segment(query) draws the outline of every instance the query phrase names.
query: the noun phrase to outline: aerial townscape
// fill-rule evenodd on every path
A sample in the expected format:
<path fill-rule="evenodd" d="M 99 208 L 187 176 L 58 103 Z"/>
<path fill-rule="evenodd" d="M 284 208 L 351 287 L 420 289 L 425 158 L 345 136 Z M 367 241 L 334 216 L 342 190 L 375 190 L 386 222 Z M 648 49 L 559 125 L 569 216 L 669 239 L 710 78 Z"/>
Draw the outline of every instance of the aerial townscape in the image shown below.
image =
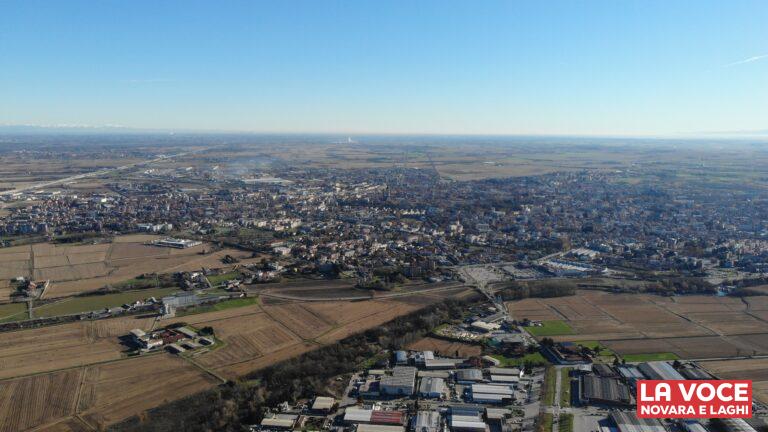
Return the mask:
<path fill-rule="evenodd" d="M 750 143 L 699 142 L 672 150 L 653 140 L 627 145 L 608 140 L 531 144 L 522 139 L 469 139 L 460 145 L 429 137 L 356 137 L 352 142 L 321 136 L 277 138 L 251 135 L 101 136 L 98 144 L 44 136 L 8 135 L 2 143 L 0 286 L 1 430 L 163 430 L 197 428 L 208 430 L 379 432 L 535 432 L 765 430 L 768 395 L 768 151 Z M 689 421 L 639 419 L 634 410 L 637 379 L 753 379 L 755 418 Z"/>
<path fill-rule="evenodd" d="M 0 432 L 768 432 L 768 0 L 677 0 L 225 0 L 1 0 L 0 5 Z"/>

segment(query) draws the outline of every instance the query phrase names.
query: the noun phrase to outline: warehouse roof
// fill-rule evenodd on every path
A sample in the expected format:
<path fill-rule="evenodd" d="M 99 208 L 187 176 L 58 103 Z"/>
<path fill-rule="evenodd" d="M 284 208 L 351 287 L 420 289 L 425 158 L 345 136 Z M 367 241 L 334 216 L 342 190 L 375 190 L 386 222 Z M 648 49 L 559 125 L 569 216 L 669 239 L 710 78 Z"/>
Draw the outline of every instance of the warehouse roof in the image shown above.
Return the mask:
<path fill-rule="evenodd" d="M 723 418 L 718 420 L 724 424 L 726 430 L 730 432 L 755 432 L 756 430 L 748 423 L 744 419 L 738 418 Z"/>
<path fill-rule="evenodd" d="M 520 379 L 518 376 L 514 375 L 491 375 L 491 382 L 515 383 L 520 381 Z"/>
<path fill-rule="evenodd" d="M 505 399 L 510 399 L 514 397 L 512 395 L 492 393 L 474 393 L 473 391 L 472 397 L 473 401 L 484 401 L 501 402 Z"/>
<path fill-rule="evenodd" d="M 265 417 L 260 424 L 263 426 L 271 427 L 284 428 L 288 429 L 293 427 L 298 417 L 299 416 L 287 414 L 280 414 L 273 417 Z"/>
<path fill-rule="evenodd" d="M 510 386 L 506 385 L 500 385 L 478 384 L 472 384 L 471 388 L 473 394 L 478 393 L 497 394 L 512 395 L 514 391 Z"/>
<path fill-rule="evenodd" d="M 404 432 L 405 428 L 403 426 L 381 425 L 361 424 L 357 426 L 357 432 Z"/>
<path fill-rule="evenodd" d="M 370 420 L 371 423 L 383 424 L 387 424 L 402 425 L 404 422 L 404 416 L 403 412 L 397 411 L 390 411 L 374 410 L 371 415 Z"/>
<path fill-rule="evenodd" d="M 439 412 L 435 411 L 419 411 L 416 416 L 414 422 L 414 432 L 435 432 L 439 429 L 440 423 L 440 416 Z"/>
<path fill-rule="evenodd" d="M 350 407 L 345 410 L 344 421 L 349 422 L 370 422 L 373 410 L 356 407 Z"/>
<path fill-rule="evenodd" d="M 452 429 L 471 429 L 484 430 L 486 429 L 486 425 L 479 417 L 475 416 L 469 416 L 451 415 L 450 425 Z"/>
<path fill-rule="evenodd" d="M 621 376 L 627 379 L 643 379 L 645 378 L 636 366 L 630 365 L 623 365 L 616 367 Z"/>
<path fill-rule="evenodd" d="M 582 378 L 582 397 L 589 400 L 596 400 L 619 404 L 627 404 L 631 403 L 630 391 L 626 385 L 617 379 L 611 378 L 598 377 L 593 375 L 587 375 Z"/>
<path fill-rule="evenodd" d="M 445 381 L 441 378 L 426 377 L 422 378 L 419 387 L 419 393 L 424 394 L 440 394 L 444 392 L 445 388 Z"/>
<path fill-rule="evenodd" d="M 425 358 L 425 368 L 452 368 L 459 364 L 464 362 L 464 359 L 435 358 L 429 359 L 431 358 Z"/>
<path fill-rule="evenodd" d="M 414 383 L 417 369 L 413 367 L 401 366 L 397 366 L 393 368 L 392 375 L 386 375 L 381 378 L 381 386 L 412 386 Z"/>
<path fill-rule="evenodd" d="M 481 381 L 483 378 L 482 371 L 478 369 L 463 369 L 456 372 L 456 379 L 459 381 Z"/>
<path fill-rule="evenodd" d="M 658 420 L 647 418 L 638 418 L 634 412 L 628 411 L 613 411 L 610 415 L 611 419 L 615 422 L 620 432 L 666 432 L 666 430 Z"/>
<path fill-rule="evenodd" d="M 490 374 L 495 375 L 514 375 L 519 376 L 520 374 L 520 369 L 518 368 L 510 368 L 490 367 L 489 370 Z"/>
<path fill-rule="evenodd" d="M 682 380 L 686 379 L 672 367 L 669 363 L 661 361 L 642 363 L 637 367 L 646 377 L 652 380 Z"/>
<path fill-rule="evenodd" d="M 325 397 L 319 396 L 315 398 L 312 407 L 313 410 L 330 410 L 335 403 L 335 399 L 331 397 Z"/>
<path fill-rule="evenodd" d="M 504 419 L 506 415 L 510 414 L 510 410 L 503 408 L 486 408 L 486 417 L 490 420 L 499 420 Z"/>

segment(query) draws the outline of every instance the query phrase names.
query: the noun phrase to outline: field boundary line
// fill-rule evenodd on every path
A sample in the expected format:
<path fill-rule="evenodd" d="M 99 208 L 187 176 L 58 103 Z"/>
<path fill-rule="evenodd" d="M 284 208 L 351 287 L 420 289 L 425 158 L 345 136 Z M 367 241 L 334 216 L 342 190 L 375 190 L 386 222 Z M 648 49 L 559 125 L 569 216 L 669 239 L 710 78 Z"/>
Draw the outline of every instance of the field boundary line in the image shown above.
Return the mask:
<path fill-rule="evenodd" d="M 227 380 L 213 371 L 202 365 L 198 363 L 191 358 L 179 356 L 193 366 L 197 368 L 207 374 L 213 377 L 222 383 L 226 383 Z"/>
<path fill-rule="evenodd" d="M 263 312 L 265 314 L 275 323 L 280 327 L 281 327 L 289 333 L 297 338 L 301 341 L 308 342 L 315 342 L 314 340 L 305 338 L 293 331 L 284 324 L 278 320 L 271 314 L 262 306 L 258 302 L 259 307 Z"/>
<path fill-rule="evenodd" d="M 63 368 L 37 372 L 9 377 L 0 379 L 0 382 L 32 377 L 36 376 L 43 375 L 75 369 L 101 365 L 123 361 L 132 360 L 130 359 L 157 355 L 162 354 L 168 354 L 164 351 L 158 351 L 156 352 L 151 352 L 140 356 L 128 357 L 123 357 L 116 359 L 107 360 L 91 363 L 84 364 Z"/>
<path fill-rule="evenodd" d="M 698 327 L 711 333 L 712 336 L 718 336 L 723 337 L 728 335 L 716 331 L 706 326 L 676 312 L 662 305 L 657 306 L 668 312 L 684 320 L 693 324 Z"/>
<path fill-rule="evenodd" d="M 86 421 L 85 419 L 81 417 L 80 413 L 77 413 L 72 417 L 76 419 L 87 428 L 92 431 L 96 431 L 97 429 Z"/>

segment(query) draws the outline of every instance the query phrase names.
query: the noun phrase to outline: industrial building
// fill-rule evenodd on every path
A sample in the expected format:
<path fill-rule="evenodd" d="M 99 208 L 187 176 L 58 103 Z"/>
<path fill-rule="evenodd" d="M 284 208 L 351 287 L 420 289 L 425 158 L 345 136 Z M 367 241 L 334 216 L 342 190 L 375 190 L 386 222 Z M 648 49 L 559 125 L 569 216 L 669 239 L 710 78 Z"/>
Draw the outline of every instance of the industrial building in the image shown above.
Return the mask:
<path fill-rule="evenodd" d="M 491 374 L 490 379 L 491 383 L 508 384 L 515 384 L 520 381 L 520 377 L 515 375 L 495 375 Z"/>
<path fill-rule="evenodd" d="M 640 371 L 636 366 L 632 365 L 621 365 L 616 368 L 621 377 L 628 381 L 633 381 L 645 379 L 644 375 Z"/>
<path fill-rule="evenodd" d="M 346 424 L 370 423 L 373 410 L 364 408 L 356 407 L 350 407 L 346 408 L 343 420 Z"/>
<path fill-rule="evenodd" d="M 336 399 L 330 397 L 319 396 L 315 398 L 311 407 L 311 411 L 316 414 L 326 414 L 332 410 L 336 403 Z"/>
<path fill-rule="evenodd" d="M 708 432 L 707 428 L 704 427 L 700 422 L 693 420 L 682 421 L 682 425 L 686 432 Z"/>
<path fill-rule="evenodd" d="M 452 407 L 449 424 L 452 431 L 455 432 L 484 432 L 488 430 L 488 427 L 481 417 L 481 410 L 469 408 L 460 408 Z"/>
<path fill-rule="evenodd" d="M 619 374 L 611 366 L 604 364 L 598 364 L 592 364 L 592 371 L 595 375 L 606 378 L 618 378 Z"/>
<path fill-rule="evenodd" d="M 426 369 L 452 369 L 457 367 L 457 366 L 465 361 L 465 359 L 439 358 L 430 358 L 424 360 L 424 365 Z"/>
<path fill-rule="evenodd" d="M 515 367 L 511 368 L 491 367 L 487 369 L 491 375 L 512 375 L 522 377 L 523 374 L 521 369 Z"/>
<path fill-rule="evenodd" d="M 419 411 L 415 417 L 413 423 L 413 432 L 439 432 L 441 424 L 441 417 L 439 412 L 435 411 Z"/>
<path fill-rule="evenodd" d="M 511 415 L 510 410 L 505 408 L 485 408 L 486 419 L 489 423 L 494 422 L 502 422 Z"/>
<path fill-rule="evenodd" d="M 651 380 L 685 380 L 685 378 L 673 368 L 671 364 L 661 361 L 642 363 L 637 367 L 644 376 Z"/>
<path fill-rule="evenodd" d="M 202 244 L 202 242 L 195 240 L 181 239 L 168 237 L 162 239 L 151 242 L 152 245 L 162 247 L 167 247 L 179 249 L 183 249 L 193 247 Z"/>
<path fill-rule="evenodd" d="M 720 419 L 713 419 L 713 421 L 721 424 L 723 428 L 721 429 L 731 432 L 756 432 L 756 429 L 752 426 L 745 420 L 741 418 L 724 418 Z"/>
<path fill-rule="evenodd" d="M 382 425 L 366 424 L 359 424 L 356 429 L 356 432 L 405 432 L 405 428 L 402 426 Z"/>
<path fill-rule="evenodd" d="M 692 364 L 687 364 L 678 371 L 687 379 L 694 380 L 709 380 L 713 379 L 711 375 L 702 369 L 697 367 Z"/>
<path fill-rule="evenodd" d="M 444 395 L 445 391 L 445 383 L 444 379 L 435 377 L 426 377 L 421 379 L 419 387 L 419 396 L 426 398 L 440 398 Z"/>
<path fill-rule="evenodd" d="M 270 417 L 266 417 L 261 421 L 260 425 L 265 429 L 274 429 L 289 430 L 293 429 L 296 424 L 299 415 L 291 414 L 277 414 Z"/>
<path fill-rule="evenodd" d="M 619 432 L 666 432 L 665 428 L 658 420 L 649 418 L 638 418 L 634 411 L 613 411 L 610 415 L 611 420 L 615 423 Z"/>
<path fill-rule="evenodd" d="M 482 381 L 484 381 L 482 371 L 479 369 L 461 369 L 456 372 L 455 377 L 456 381 L 460 384 L 471 384 Z"/>
<path fill-rule="evenodd" d="M 392 375 L 386 375 L 381 378 L 380 385 L 380 393 L 384 395 L 397 396 L 409 396 L 413 394 L 415 389 L 415 380 L 417 369 L 413 367 L 403 366 L 397 366 L 393 368 Z"/>
<path fill-rule="evenodd" d="M 175 295 L 163 297 L 162 300 L 163 305 L 174 308 L 180 308 L 198 305 L 204 300 L 194 292 L 184 292 Z"/>
<path fill-rule="evenodd" d="M 399 411 L 392 411 L 378 410 L 356 407 L 350 407 L 345 410 L 343 421 L 348 424 L 357 424 L 366 423 L 382 425 L 404 425 L 404 413 Z"/>
<path fill-rule="evenodd" d="M 579 382 L 580 386 L 579 396 L 582 404 L 631 405 L 632 401 L 631 394 L 628 386 L 619 380 L 614 378 L 600 377 L 592 375 L 583 375 Z"/>
<path fill-rule="evenodd" d="M 495 404 L 502 404 L 511 401 L 514 397 L 514 390 L 512 386 L 506 385 L 482 384 L 472 384 L 471 389 L 472 401 L 476 403 Z"/>

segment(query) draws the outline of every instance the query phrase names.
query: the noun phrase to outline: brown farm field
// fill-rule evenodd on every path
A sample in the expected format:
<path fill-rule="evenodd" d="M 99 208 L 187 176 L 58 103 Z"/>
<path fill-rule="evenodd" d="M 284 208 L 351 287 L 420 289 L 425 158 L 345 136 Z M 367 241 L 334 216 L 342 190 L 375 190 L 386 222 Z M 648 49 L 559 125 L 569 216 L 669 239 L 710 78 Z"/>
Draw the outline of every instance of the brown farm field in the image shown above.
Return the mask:
<path fill-rule="evenodd" d="M 47 423 L 75 412 L 82 371 L 77 369 L 70 370 L 0 382 L 0 432 L 10 432 L 19 431 Z"/>
<path fill-rule="evenodd" d="M 768 297 L 733 298 L 695 295 L 687 296 L 664 297 L 647 294 L 615 294 L 602 291 L 580 290 L 575 296 L 545 299 L 528 299 L 507 303 L 514 319 L 528 318 L 533 320 L 562 321 L 573 329 L 573 333 L 550 336 L 557 341 L 598 341 L 619 354 L 637 354 L 670 352 L 687 359 L 701 359 L 762 354 L 768 354 Z"/>
<path fill-rule="evenodd" d="M 114 284 L 131 279 L 146 273 L 166 273 L 198 270 L 202 267 L 213 268 L 229 267 L 220 261 L 227 254 L 243 259 L 251 257 L 249 253 L 232 249 L 225 249 L 210 253 L 211 245 L 204 244 L 186 249 L 177 249 L 157 247 L 143 244 L 160 236 L 151 235 L 126 235 L 113 238 L 112 243 L 71 245 L 44 243 L 0 249 L 0 286 L 6 287 L 9 281 L 18 276 L 29 277 L 39 280 L 51 280 L 51 285 L 45 295 L 46 299 L 73 295 L 98 289 L 108 284 Z M 1 288 L 0 293 L 0 301 L 7 300 L 6 288 Z M 204 250 L 209 253 L 201 254 Z"/>
<path fill-rule="evenodd" d="M 99 428 L 171 400 L 181 398 L 209 388 L 219 382 L 215 379 L 180 358 L 165 354 L 133 358 L 124 361 L 86 367 L 80 398 L 78 402 L 78 411 L 83 419 L 90 425 Z"/>
<path fill-rule="evenodd" d="M 0 419 L 0 432 L 32 429 L 50 431 L 74 431 L 98 429 L 167 402 L 216 386 L 223 379 L 233 379 L 373 327 L 438 301 L 439 297 L 414 294 L 414 298 L 404 297 L 377 300 L 296 302 L 287 300 L 266 304 L 258 303 L 242 307 L 190 315 L 162 321 L 160 326 L 183 321 L 196 327 L 211 326 L 222 343 L 220 347 L 190 358 L 177 357 L 164 352 L 128 358 L 118 338 L 134 328 L 149 330 L 153 324 L 154 318 L 125 317 L 89 322 L 85 321 L 42 328 L 0 333 Z M 56 386 L 57 392 L 43 391 L 36 397 L 24 388 L 44 388 Z M 29 410 L 36 404 L 56 407 L 40 413 Z M 470 350 L 475 347 L 451 346 L 450 350 Z"/>
<path fill-rule="evenodd" d="M 700 365 L 717 377 L 721 379 L 732 379 L 753 380 L 753 393 L 755 398 L 764 403 L 768 403 L 768 359 L 741 359 L 701 362 Z"/>
<path fill-rule="evenodd" d="M 115 338 L 92 338 L 83 321 L 74 323 L 13 332 L 0 333 L 0 379 L 27 375 L 75 367 L 93 363 L 121 359 L 121 348 Z"/>

